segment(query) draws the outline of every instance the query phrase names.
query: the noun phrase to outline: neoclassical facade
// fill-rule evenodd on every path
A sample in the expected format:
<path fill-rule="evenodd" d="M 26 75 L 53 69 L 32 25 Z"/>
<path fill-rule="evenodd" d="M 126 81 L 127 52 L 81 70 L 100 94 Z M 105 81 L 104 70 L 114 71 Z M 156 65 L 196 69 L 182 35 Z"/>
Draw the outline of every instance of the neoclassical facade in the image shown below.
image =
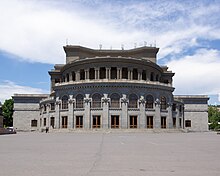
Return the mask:
<path fill-rule="evenodd" d="M 181 129 L 185 128 L 194 129 L 200 131 L 205 131 L 208 129 L 207 116 L 207 96 L 179 96 L 175 97 L 173 94 L 174 88 L 172 84 L 174 73 L 168 70 L 168 66 L 158 66 L 156 59 L 159 48 L 153 47 L 144 47 L 127 50 L 96 50 L 78 46 L 67 45 L 63 47 L 66 54 L 66 64 L 57 64 L 49 73 L 51 80 L 51 91 L 49 95 L 34 95 L 27 98 L 26 95 L 21 95 L 17 94 L 13 96 L 15 103 L 15 127 L 21 120 L 21 116 L 24 112 L 25 106 L 31 109 L 32 105 L 29 101 L 37 101 L 38 109 L 32 110 L 39 114 L 29 119 L 29 123 L 25 129 L 34 130 L 49 127 L 55 129 L 113 129 L 117 128 L 122 129 L 131 129 L 135 128 L 142 129 Z M 201 127 L 197 128 L 197 126 L 192 127 L 193 124 L 191 120 L 185 121 L 184 113 L 186 110 L 183 105 L 188 104 L 193 106 L 187 106 L 191 108 L 191 115 L 194 111 L 200 112 L 201 119 L 195 119 L 199 121 L 202 119 Z M 19 102 L 26 98 L 27 101 L 22 104 Z M 191 107 L 199 107 L 197 110 Z M 17 128 L 20 128 L 18 124 Z"/>

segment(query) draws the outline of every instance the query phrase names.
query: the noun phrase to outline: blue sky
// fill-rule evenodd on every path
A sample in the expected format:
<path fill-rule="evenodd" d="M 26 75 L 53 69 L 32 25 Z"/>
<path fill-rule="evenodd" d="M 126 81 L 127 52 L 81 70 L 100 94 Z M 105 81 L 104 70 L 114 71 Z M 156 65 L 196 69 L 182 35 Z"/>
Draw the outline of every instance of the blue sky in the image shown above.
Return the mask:
<path fill-rule="evenodd" d="M 205 94 L 210 96 L 210 104 L 220 104 L 220 12 L 220 0 L 199 0 L 197 1 L 185 0 L 186 1 L 174 0 L 167 1 L 163 0 L 126 0 L 68 0 L 64 1 L 40 0 L 0 0 L 0 10 L 1 14 L 0 19 L 0 68 L 1 72 L 0 77 L 0 101 L 4 101 L 15 93 L 49 93 L 50 88 L 48 71 L 56 64 L 65 62 L 65 58 L 63 47 L 66 43 L 74 45 L 80 45 L 97 49 L 101 43 L 103 49 L 120 49 L 123 43 L 125 49 L 129 49 L 147 44 L 148 45 L 155 45 L 160 48 L 157 59 L 160 65 L 168 65 L 169 69 L 175 72 L 174 81 L 175 95 L 186 95 Z"/>

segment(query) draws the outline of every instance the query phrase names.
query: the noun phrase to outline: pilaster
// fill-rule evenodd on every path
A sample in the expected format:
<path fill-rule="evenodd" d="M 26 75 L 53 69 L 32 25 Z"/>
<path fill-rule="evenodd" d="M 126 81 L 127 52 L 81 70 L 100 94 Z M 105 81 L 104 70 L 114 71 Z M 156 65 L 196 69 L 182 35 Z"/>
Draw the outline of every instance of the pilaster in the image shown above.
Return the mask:
<path fill-rule="evenodd" d="M 89 98 L 89 94 L 85 94 L 86 97 L 84 99 L 84 116 L 83 120 L 84 128 L 86 129 L 90 129 L 91 127 L 91 119 L 90 115 L 91 117 L 90 112 L 91 98 Z"/>
<path fill-rule="evenodd" d="M 139 100 L 140 115 L 139 125 L 137 125 L 141 128 L 146 128 L 146 121 L 145 108 L 145 104 L 146 102 L 143 96 L 141 96 Z"/>
<path fill-rule="evenodd" d="M 125 94 L 123 94 L 121 99 L 120 99 L 122 111 L 121 114 L 121 128 L 123 129 L 127 129 L 128 127 L 128 104 L 129 100 L 127 98 Z"/>
<path fill-rule="evenodd" d="M 173 128 L 173 119 L 172 119 L 172 103 L 168 103 L 167 105 L 168 105 L 168 108 L 167 108 L 168 109 L 167 124 L 168 124 L 168 128 Z M 176 120 L 176 123 L 177 123 L 177 120 Z M 176 118 L 176 119 L 178 119 Z"/>
<path fill-rule="evenodd" d="M 106 129 L 110 128 L 109 123 L 109 108 L 110 98 L 108 98 L 108 94 L 104 94 L 104 97 L 102 99 L 103 115 L 102 120 L 102 128 Z"/>
<path fill-rule="evenodd" d="M 74 118 L 73 109 L 73 101 L 74 103 L 73 97 L 71 94 L 68 101 L 68 124 L 67 128 L 69 129 L 73 128 L 74 124 L 73 123 L 74 121 L 73 116 Z"/>
<path fill-rule="evenodd" d="M 60 108 L 61 100 L 60 102 L 59 97 L 56 98 L 55 107 L 55 128 L 58 129 L 60 128 Z"/>
<path fill-rule="evenodd" d="M 155 104 L 155 112 L 154 123 L 154 127 L 157 128 L 161 128 L 161 122 L 160 107 L 160 100 L 158 99 L 156 99 Z"/>

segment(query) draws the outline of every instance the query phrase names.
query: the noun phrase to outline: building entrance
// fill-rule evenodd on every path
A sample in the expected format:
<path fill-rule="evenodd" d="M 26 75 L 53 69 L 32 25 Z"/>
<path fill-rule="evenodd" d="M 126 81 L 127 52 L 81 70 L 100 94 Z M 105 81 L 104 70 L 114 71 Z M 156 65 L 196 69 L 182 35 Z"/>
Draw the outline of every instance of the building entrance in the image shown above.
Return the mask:
<path fill-rule="evenodd" d="M 147 128 L 153 128 L 153 116 L 147 116 Z"/>
<path fill-rule="evenodd" d="M 53 129 L 55 125 L 55 118 L 53 117 L 51 117 L 50 122 L 50 127 L 51 125 Z"/>
<path fill-rule="evenodd" d="M 130 128 L 137 128 L 137 116 L 130 116 Z"/>
<path fill-rule="evenodd" d="M 111 128 L 119 128 L 119 116 L 111 116 Z"/>
<path fill-rule="evenodd" d="M 83 116 L 76 116 L 76 128 L 83 128 Z"/>
<path fill-rule="evenodd" d="M 101 121 L 101 117 L 99 116 L 93 116 L 93 126 L 91 127 L 96 128 L 100 128 Z"/>
<path fill-rule="evenodd" d="M 67 123 L 68 121 L 67 116 L 63 116 L 62 119 L 62 128 L 67 128 Z"/>

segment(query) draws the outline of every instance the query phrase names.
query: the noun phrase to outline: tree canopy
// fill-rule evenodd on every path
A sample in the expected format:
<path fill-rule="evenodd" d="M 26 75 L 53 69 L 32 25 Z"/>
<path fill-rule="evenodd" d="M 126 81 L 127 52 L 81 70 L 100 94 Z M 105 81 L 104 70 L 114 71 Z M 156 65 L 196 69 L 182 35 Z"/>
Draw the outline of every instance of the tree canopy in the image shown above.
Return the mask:
<path fill-rule="evenodd" d="M 208 117 L 210 125 L 209 124 L 210 129 L 215 130 L 220 129 L 220 123 L 219 125 L 220 119 L 220 112 L 217 106 L 209 106 L 208 111 Z"/>
<path fill-rule="evenodd" d="M 13 99 L 7 99 L 9 100 L 5 100 L 4 104 L 2 106 L 2 113 L 4 117 L 3 124 L 4 122 L 4 126 L 9 126 L 7 127 L 12 126 L 13 126 L 13 116 L 12 118 L 13 114 L 13 108 L 14 104 Z"/>

